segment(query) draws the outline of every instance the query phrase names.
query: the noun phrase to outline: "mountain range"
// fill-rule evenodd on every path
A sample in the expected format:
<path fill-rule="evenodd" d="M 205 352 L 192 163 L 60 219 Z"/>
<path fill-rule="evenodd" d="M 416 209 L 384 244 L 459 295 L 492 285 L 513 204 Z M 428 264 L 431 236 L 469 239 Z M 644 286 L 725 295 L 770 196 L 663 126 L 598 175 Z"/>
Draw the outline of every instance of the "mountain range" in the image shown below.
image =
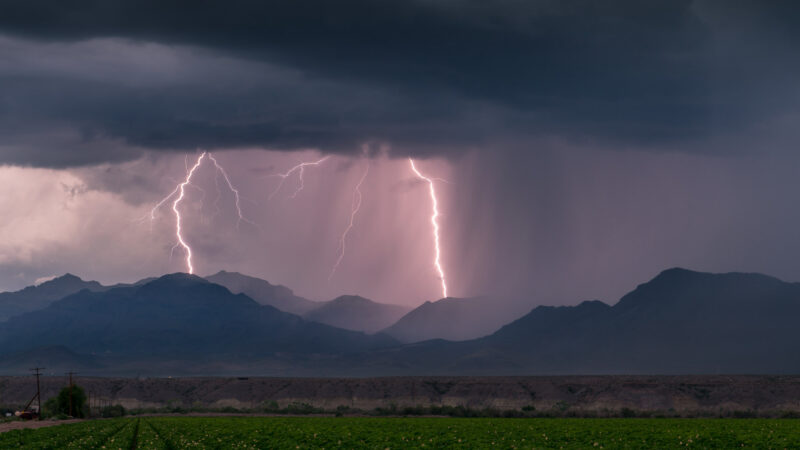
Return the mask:
<path fill-rule="evenodd" d="M 282 311 L 294 314 L 301 315 L 321 306 L 320 302 L 315 302 L 295 295 L 291 289 L 281 285 L 274 285 L 265 280 L 234 272 L 221 271 L 215 274 L 205 277 L 208 281 L 228 288 L 231 292 L 245 294 L 260 304 L 272 306 Z"/>
<path fill-rule="evenodd" d="M 344 295 L 323 304 L 319 307 L 310 311 L 303 315 L 305 319 L 343 328 L 371 333 L 375 333 L 388 327 L 407 314 L 412 309 L 404 306 L 379 303 L 359 296 L 351 295 Z"/>
<path fill-rule="evenodd" d="M 468 374 L 656 374 L 777 373 L 797 373 L 800 369 L 800 340 L 796 332 L 796 319 L 800 314 L 800 283 L 788 283 L 764 275 L 739 273 L 717 274 L 702 273 L 677 268 L 664 271 L 652 280 L 639 286 L 612 306 L 599 301 L 586 301 L 574 306 L 552 307 L 542 305 L 490 335 L 479 339 L 457 342 L 436 340 L 361 356 L 373 366 L 393 366 L 396 373 Z"/>
<path fill-rule="evenodd" d="M 92 291 L 100 291 L 105 287 L 95 281 L 85 281 L 74 275 L 68 273 L 60 277 L 47 281 L 35 286 L 30 286 L 15 292 L 6 292 L 0 293 L 0 321 L 6 320 L 10 317 L 24 313 L 41 309 L 66 296 L 85 289 Z"/>
<path fill-rule="evenodd" d="M 305 317 L 285 312 L 202 278 L 183 274 L 173 274 L 140 284 L 75 292 L 40 309 L 17 315 L 0 324 L 0 372 L 12 372 L 35 361 L 56 360 L 73 368 L 100 374 L 219 374 L 334 376 L 467 374 L 474 375 L 558 374 L 796 373 L 800 368 L 800 342 L 794 328 L 800 309 L 800 284 L 788 283 L 765 275 L 740 273 L 712 274 L 671 268 L 633 290 L 612 306 L 596 300 L 563 307 L 540 306 L 482 337 L 460 340 L 433 339 L 406 345 L 391 335 L 416 316 L 436 315 L 435 301 L 406 314 L 384 332 L 369 334 L 319 323 L 309 311 Z M 358 297 L 342 297 L 321 306 L 336 309 L 341 304 L 358 309 L 370 303 Z M 442 304 L 457 303 L 456 299 L 446 299 Z"/>
<path fill-rule="evenodd" d="M 284 286 L 272 284 L 264 280 L 234 272 L 221 271 L 205 278 L 209 281 L 224 286 L 234 293 L 243 293 L 263 305 L 270 305 L 280 310 L 301 316 L 309 320 L 351 330 L 372 333 L 379 331 L 391 325 L 411 309 L 404 306 L 379 303 L 359 296 L 345 295 L 326 302 L 313 301 L 294 295 L 292 290 Z"/>
<path fill-rule="evenodd" d="M 508 304 L 499 308 L 496 299 L 488 297 L 477 297 L 473 298 L 445 298 L 433 302 L 427 301 L 405 315 L 383 331 L 393 337 L 404 343 L 411 343 L 434 339 L 444 339 L 457 341 L 472 339 L 488 335 L 496 331 L 505 324 L 517 318 L 522 312 Z"/>
<path fill-rule="evenodd" d="M 396 345 L 396 341 L 385 335 L 369 335 L 304 320 L 298 316 L 280 311 L 270 305 L 261 305 L 243 294 L 234 294 L 225 288 L 194 276 L 183 274 L 171 274 L 139 286 L 120 287 L 98 292 L 83 290 L 53 303 L 44 309 L 12 317 L 0 327 L 0 348 L 5 353 L 18 353 L 30 349 L 33 342 L 37 348 L 63 345 L 77 354 L 90 355 L 118 364 L 142 360 L 155 364 L 161 361 L 188 361 L 192 363 L 212 361 L 245 361 L 293 358 L 312 358 L 318 355 L 343 354 Z"/>

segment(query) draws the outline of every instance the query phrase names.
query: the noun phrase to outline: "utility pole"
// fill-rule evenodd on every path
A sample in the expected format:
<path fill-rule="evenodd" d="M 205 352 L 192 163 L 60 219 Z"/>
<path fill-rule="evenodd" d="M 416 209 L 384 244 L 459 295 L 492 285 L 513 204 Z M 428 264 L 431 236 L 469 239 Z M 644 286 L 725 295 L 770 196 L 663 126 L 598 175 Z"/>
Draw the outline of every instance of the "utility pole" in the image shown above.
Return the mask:
<path fill-rule="evenodd" d="M 69 376 L 69 415 L 74 418 L 73 409 L 73 377 L 76 373 L 72 371 L 71 371 L 66 374 Z"/>
<path fill-rule="evenodd" d="M 37 392 L 36 396 L 37 400 L 37 406 L 38 420 L 42 420 L 41 400 L 40 389 L 40 378 L 41 370 L 46 369 L 43 367 L 36 367 L 29 370 L 33 371 L 36 377 L 37 387 Z"/>

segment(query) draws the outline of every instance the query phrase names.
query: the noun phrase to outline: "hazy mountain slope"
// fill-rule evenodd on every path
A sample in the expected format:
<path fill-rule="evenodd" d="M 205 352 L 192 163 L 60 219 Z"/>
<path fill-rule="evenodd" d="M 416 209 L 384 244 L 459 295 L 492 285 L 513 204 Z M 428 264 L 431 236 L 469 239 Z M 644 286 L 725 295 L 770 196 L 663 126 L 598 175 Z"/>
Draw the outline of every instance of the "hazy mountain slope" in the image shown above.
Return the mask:
<path fill-rule="evenodd" d="M 282 311 L 294 314 L 301 315 L 321 306 L 321 302 L 316 302 L 294 295 L 291 289 L 281 285 L 273 285 L 264 280 L 234 272 L 221 271 L 205 278 L 209 281 L 225 287 L 235 294 L 243 293 L 262 305 L 270 305 Z"/>
<path fill-rule="evenodd" d="M 108 286 L 104 286 L 102 290 L 108 290 L 116 288 L 125 287 L 131 287 L 140 286 L 148 283 L 157 279 L 159 277 L 147 277 L 140 280 L 130 283 L 119 283 Z"/>
<path fill-rule="evenodd" d="M 596 301 L 570 307 L 539 307 L 489 336 L 471 341 L 452 343 L 439 341 L 425 342 L 401 348 L 374 352 L 364 359 L 373 364 L 425 373 L 497 374 L 551 374 L 656 373 L 660 374 L 745 373 L 800 373 L 800 340 L 797 333 L 797 319 L 800 315 L 800 284 L 784 282 L 764 275 L 736 273 L 710 274 L 672 268 L 633 290 L 612 307 Z"/>
<path fill-rule="evenodd" d="M 405 314 L 409 312 L 411 308 L 402 306 L 379 303 L 359 296 L 349 295 L 344 295 L 328 302 L 324 302 L 321 306 L 303 315 L 305 319 L 351 330 L 373 333 L 381 330 L 394 323 Z"/>
<path fill-rule="evenodd" d="M 96 362 L 94 357 L 87 355 L 80 355 L 63 346 L 57 345 L 52 346 L 39 347 L 24 351 L 0 356 L 0 366 L 5 374 L 14 373 L 26 374 L 30 373 L 30 368 L 35 367 L 45 367 L 48 373 L 59 373 L 69 370 L 95 370 L 100 367 Z"/>
<path fill-rule="evenodd" d="M 95 373 L 202 374 L 260 374 L 296 376 L 610 374 L 800 373 L 800 340 L 796 331 L 800 308 L 800 285 L 757 274 L 707 274 L 672 268 L 641 285 L 612 306 L 595 300 L 568 307 L 538 307 L 488 336 L 458 342 L 436 339 L 402 346 L 383 334 L 371 336 L 310 321 L 256 302 L 244 295 L 234 295 L 221 286 L 187 275 L 169 275 L 141 286 L 111 289 L 105 292 L 82 291 L 55 302 L 45 309 L 20 315 L 0 324 L 0 356 L 0 365 L 13 363 L 20 367 L 43 358 L 84 366 L 101 365 Z M 433 310 L 434 321 L 417 320 L 427 326 L 440 326 L 440 333 L 455 333 L 475 312 L 460 313 L 448 301 L 444 312 L 426 306 L 406 315 Z"/>
<path fill-rule="evenodd" d="M 498 307 L 491 298 L 481 297 L 475 298 L 447 298 L 432 302 L 426 302 L 399 319 L 396 323 L 383 331 L 388 334 L 403 342 L 411 343 L 432 339 L 463 340 L 472 339 L 487 335 L 497 330 L 503 325 L 520 316 L 517 308 L 507 307 Z"/>
<path fill-rule="evenodd" d="M 18 291 L 0 293 L 0 321 L 6 320 L 10 317 L 27 312 L 41 309 L 46 307 L 55 301 L 84 289 L 98 291 L 105 288 L 96 281 L 84 281 L 78 277 L 71 274 L 67 274 L 36 286 L 30 286 Z"/>
<path fill-rule="evenodd" d="M 105 292 L 82 291 L 54 303 L 47 308 L 12 318 L 0 328 L 0 354 L 18 352 L 35 346 L 66 345 L 74 352 L 128 358 L 177 357 L 192 360 L 215 358 L 250 360 L 277 354 L 333 354 L 359 351 L 395 344 L 387 336 L 371 336 L 304 320 L 299 317 L 256 302 L 242 294 L 234 295 L 225 288 L 197 277 L 183 274 L 172 274 L 140 286 L 112 289 Z"/>

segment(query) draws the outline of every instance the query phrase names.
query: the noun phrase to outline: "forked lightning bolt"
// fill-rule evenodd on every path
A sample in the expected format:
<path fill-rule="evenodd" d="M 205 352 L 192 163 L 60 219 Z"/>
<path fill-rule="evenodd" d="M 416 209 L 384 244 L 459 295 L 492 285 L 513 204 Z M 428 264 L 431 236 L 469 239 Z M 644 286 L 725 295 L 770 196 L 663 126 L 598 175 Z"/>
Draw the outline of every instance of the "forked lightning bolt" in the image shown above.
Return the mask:
<path fill-rule="evenodd" d="M 207 155 L 204 151 L 199 157 L 194 166 L 188 171 L 186 179 L 180 184 L 176 190 L 179 191 L 179 195 L 174 201 L 172 205 L 172 209 L 175 214 L 176 220 L 176 235 L 179 245 L 184 249 L 188 273 L 193 275 L 194 271 L 194 268 L 192 264 L 192 251 L 190 247 L 185 241 L 182 235 L 182 221 L 180 212 L 178 208 L 179 203 L 183 200 L 185 193 L 185 187 L 189 184 L 194 173 L 201 164 L 203 159 Z"/>
<path fill-rule="evenodd" d="M 361 206 L 362 198 L 361 187 L 369 172 L 370 165 L 368 160 L 366 169 L 355 188 L 351 202 L 351 209 L 350 220 L 339 241 L 339 255 L 332 269 L 328 278 L 329 282 L 331 280 L 344 257 L 345 253 L 346 238 L 353 226 L 355 218 Z"/>
<path fill-rule="evenodd" d="M 417 177 L 427 182 L 429 186 L 429 191 L 432 202 L 432 208 L 433 212 L 431 217 L 435 246 L 435 255 L 434 264 L 439 274 L 442 288 L 442 294 L 444 298 L 447 298 L 447 289 L 445 273 L 441 263 L 440 230 L 440 228 L 437 220 L 439 215 L 437 198 L 434 185 L 434 179 L 425 176 L 417 170 L 413 159 L 409 158 L 411 168 Z"/>
<path fill-rule="evenodd" d="M 242 212 L 239 192 L 232 183 L 227 173 L 224 169 L 212 155 L 208 154 L 209 159 L 213 162 L 217 171 L 217 175 L 221 173 L 228 187 L 234 195 L 236 208 L 238 216 L 237 223 L 237 230 L 242 221 L 244 221 L 255 226 L 256 224 L 245 217 Z M 218 201 L 214 201 L 216 206 L 218 209 Z M 214 182 L 217 182 L 216 177 Z"/>
<path fill-rule="evenodd" d="M 172 210 L 176 219 L 176 236 L 177 242 L 172 251 L 179 247 L 183 248 L 188 273 L 194 274 L 194 267 L 192 263 L 192 250 L 186 241 L 183 236 L 182 219 L 180 211 L 178 208 L 185 195 L 185 191 L 187 186 L 197 187 L 191 184 L 192 178 L 197 170 L 202 164 L 206 156 L 213 163 L 217 172 L 214 176 L 222 175 L 226 182 L 229 189 L 233 192 L 238 215 L 237 228 L 242 221 L 255 225 L 257 225 L 245 217 L 242 212 L 239 192 L 232 183 L 227 173 L 215 158 L 209 152 L 202 152 L 194 164 L 190 169 L 187 162 L 187 171 L 186 178 L 176 186 L 176 188 L 153 207 L 150 212 L 151 225 L 155 219 L 157 210 L 167 203 L 171 199 L 177 196 L 172 204 Z M 218 198 L 215 204 L 217 206 Z"/>
<path fill-rule="evenodd" d="M 272 174 L 273 177 L 280 177 L 281 179 L 279 184 L 269 197 L 271 199 L 280 191 L 284 183 L 293 173 L 297 172 L 298 176 L 299 184 L 297 188 L 290 197 L 295 198 L 299 192 L 303 190 L 304 186 L 304 171 L 306 166 L 317 166 L 329 159 L 331 155 L 328 155 L 316 161 L 308 162 L 303 162 L 293 167 L 285 173 Z"/>

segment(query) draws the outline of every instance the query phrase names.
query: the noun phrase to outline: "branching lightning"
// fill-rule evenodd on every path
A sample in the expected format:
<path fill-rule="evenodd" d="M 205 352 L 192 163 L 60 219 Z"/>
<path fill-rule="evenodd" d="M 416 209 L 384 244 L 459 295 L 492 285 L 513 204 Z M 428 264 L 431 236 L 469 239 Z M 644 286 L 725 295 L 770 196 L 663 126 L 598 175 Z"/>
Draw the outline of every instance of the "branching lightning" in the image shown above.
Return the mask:
<path fill-rule="evenodd" d="M 194 268 L 192 264 L 192 251 L 190 246 L 185 241 L 182 235 L 182 220 L 180 212 L 178 208 L 179 203 L 183 200 L 185 193 L 185 188 L 191 181 L 193 175 L 206 155 L 204 151 L 199 157 L 193 167 L 188 171 L 186 179 L 180 184 L 176 190 L 179 192 L 179 196 L 173 201 L 172 208 L 176 218 L 176 236 L 179 244 L 184 250 L 188 272 L 190 274 L 194 274 Z"/>
<path fill-rule="evenodd" d="M 409 158 L 411 168 L 417 177 L 427 182 L 429 186 L 429 190 L 432 203 L 432 208 L 433 212 L 431 217 L 435 246 L 435 255 L 434 264 L 439 274 L 441 282 L 443 298 L 447 298 L 447 289 L 445 273 L 441 263 L 440 230 L 440 228 L 437 220 L 439 215 L 437 198 L 434 183 L 434 179 L 425 176 L 417 170 L 413 159 Z"/>
<path fill-rule="evenodd" d="M 362 198 L 361 187 L 369 172 L 370 164 L 368 160 L 366 168 L 362 176 L 356 186 L 352 196 L 350 220 L 339 241 L 339 255 L 329 275 L 328 280 L 330 281 L 334 275 L 345 255 L 346 243 L 346 239 L 348 234 L 353 227 L 355 218 L 361 206 Z"/>
<path fill-rule="evenodd" d="M 235 188 L 230 179 L 227 173 L 224 169 L 212 155 L 208 154 L 209 159 L 213 162 L 217 171 L 217 175 L 221 173 L 229 189 L 233 192 L 235 200 L 235 205 L 237 212 L 238 216 L 237 223 L 237 230 L 242 221 L 244 221 L 255 226 L 256 224 L 245 217 L 242 212 L 240 199 L 240 195 L 239 191 Z M 218 205 L 217 201 L 214 203 Z M 215 183 L 217 180 L 215 177 Z"/>
<path fill-rule="evenodd" d="M 269 176 L 281 177 L 281 180 L 279 184 L 269 197 L 271 199 L 280 191 L 286 179 L 296 172 L 298 173 L 298 186 L 297 188 L 290 197 L 295 198 L 299 192 L 303 190 L 304 186 L 304 171 L 306 166 L 318 166 L 330 158 L 330 154 L 316 161 L 299 163 L 284 173 L 273 174 Z"/>
<path fill-rule="evenodd" d="M 193 177 L 207 158 L 215 166 L 215 183 L 218 195 L 214 203 L 218 214 L 220 210 L 219 203 L 221 198 L 220 177 L 224 180 L 229 190 L 233 193 L 237 215 L 237 229 L 243 220 L 251 225 L 257 225 L 245 217 L 242 211 L 240 191 L 233 184 L 227 172 L 213 155 L 207 152 L 202 152 L 191 167 L 186 162 L 186 176 L 169 194 L 158 202 L 151 210 L 149 216 L 151 223 L 156 219 L 156 212 L 172 200 L 171 208 L 175 218 L 175 235 L 177 242 L 172 250 L 180 247 L 184 252 L 187 272 L 193 275 L 194 271 L 192 248 L 184 237 L 184 219 L 181 215 L 180 206 L 186 195 L 186 187 L 193 187 Z M 435 181 L 445 181 L 424 175 L 417 169 L 414 159 L 409 158 L 410 167 L 418 179 L 427 182 L 432 205 L 432 213 L 430 219 L 435 247 L 435 254 L 433 262 L 441 282 L 442 296 L 446 298 L 448 294 L 445 270 L 442 264 L 441 231 L 439 220 L 438 200 L 435 188 Z M 362 205 L 363 196 L 362 187 L 370 171 L 370 164 L 368 160 L 366 167 L 353 191 L 349 221 L 341 235 L 338 246 L 339 254 L 331 270 L 328 280 L 332 279 L 345 256 L 347 239 L 354 226 L 356 218 Z M 330 154 L 315 161 L 301 162 L 285 172 L 271 175 L 281 178 L 280 182 L 268 198 L 272 199 L 282 189 L 286 180 L 297 174 L 297 187 L 289 197 L 294 198 L 304 189 L 304 174 L 307 167 L 320 165 L 330 158 Z"/>
<path fill-rule="evenodd" d="M 218 196 L 215 202 L 215 206 L 219 212 L 218 203 L 221 197 L 221 193 L 219 186 L 218 177 L 221 174 L 235 198 L 235 206 L 238 214 L 237 229 L 242 221 L 258 226 L 244 216 L 241 207 L 240 194 L 231 181 L 226 171 L 210 153 L 206 152 L 202 152 L 198 157 L 194 165 L 189 167 L 187 158 L 186 167 L 187 172 L 185 179 L 175 187 L 176 188 L 155 205 L 150 212 L 150 216 L 151 226 L 156 217 L 156 212 L 170 200 L 174 198 L 172 205 L 172 210 L 175 216 L 175 232 L 177 241 L 170 254 L 170 258 L 176 248 L 181 247 L 184 251 L 187 270 L 189 274 L 194 274 L 194 267 L 192 263 L 192 259 L 193 253 L 191 248 L 183 237 L 183 225 L 179 205 L 184 198 L 187 187 L 194 187 L 200 190 L 205 198 L 205 191 L 198 187 L 192 184 L 192 179 L 195 173 L 202 164 L 206 156 L 213 163 L 216 171 L 215 176 L 215 181 L 218 191 Z"/>

